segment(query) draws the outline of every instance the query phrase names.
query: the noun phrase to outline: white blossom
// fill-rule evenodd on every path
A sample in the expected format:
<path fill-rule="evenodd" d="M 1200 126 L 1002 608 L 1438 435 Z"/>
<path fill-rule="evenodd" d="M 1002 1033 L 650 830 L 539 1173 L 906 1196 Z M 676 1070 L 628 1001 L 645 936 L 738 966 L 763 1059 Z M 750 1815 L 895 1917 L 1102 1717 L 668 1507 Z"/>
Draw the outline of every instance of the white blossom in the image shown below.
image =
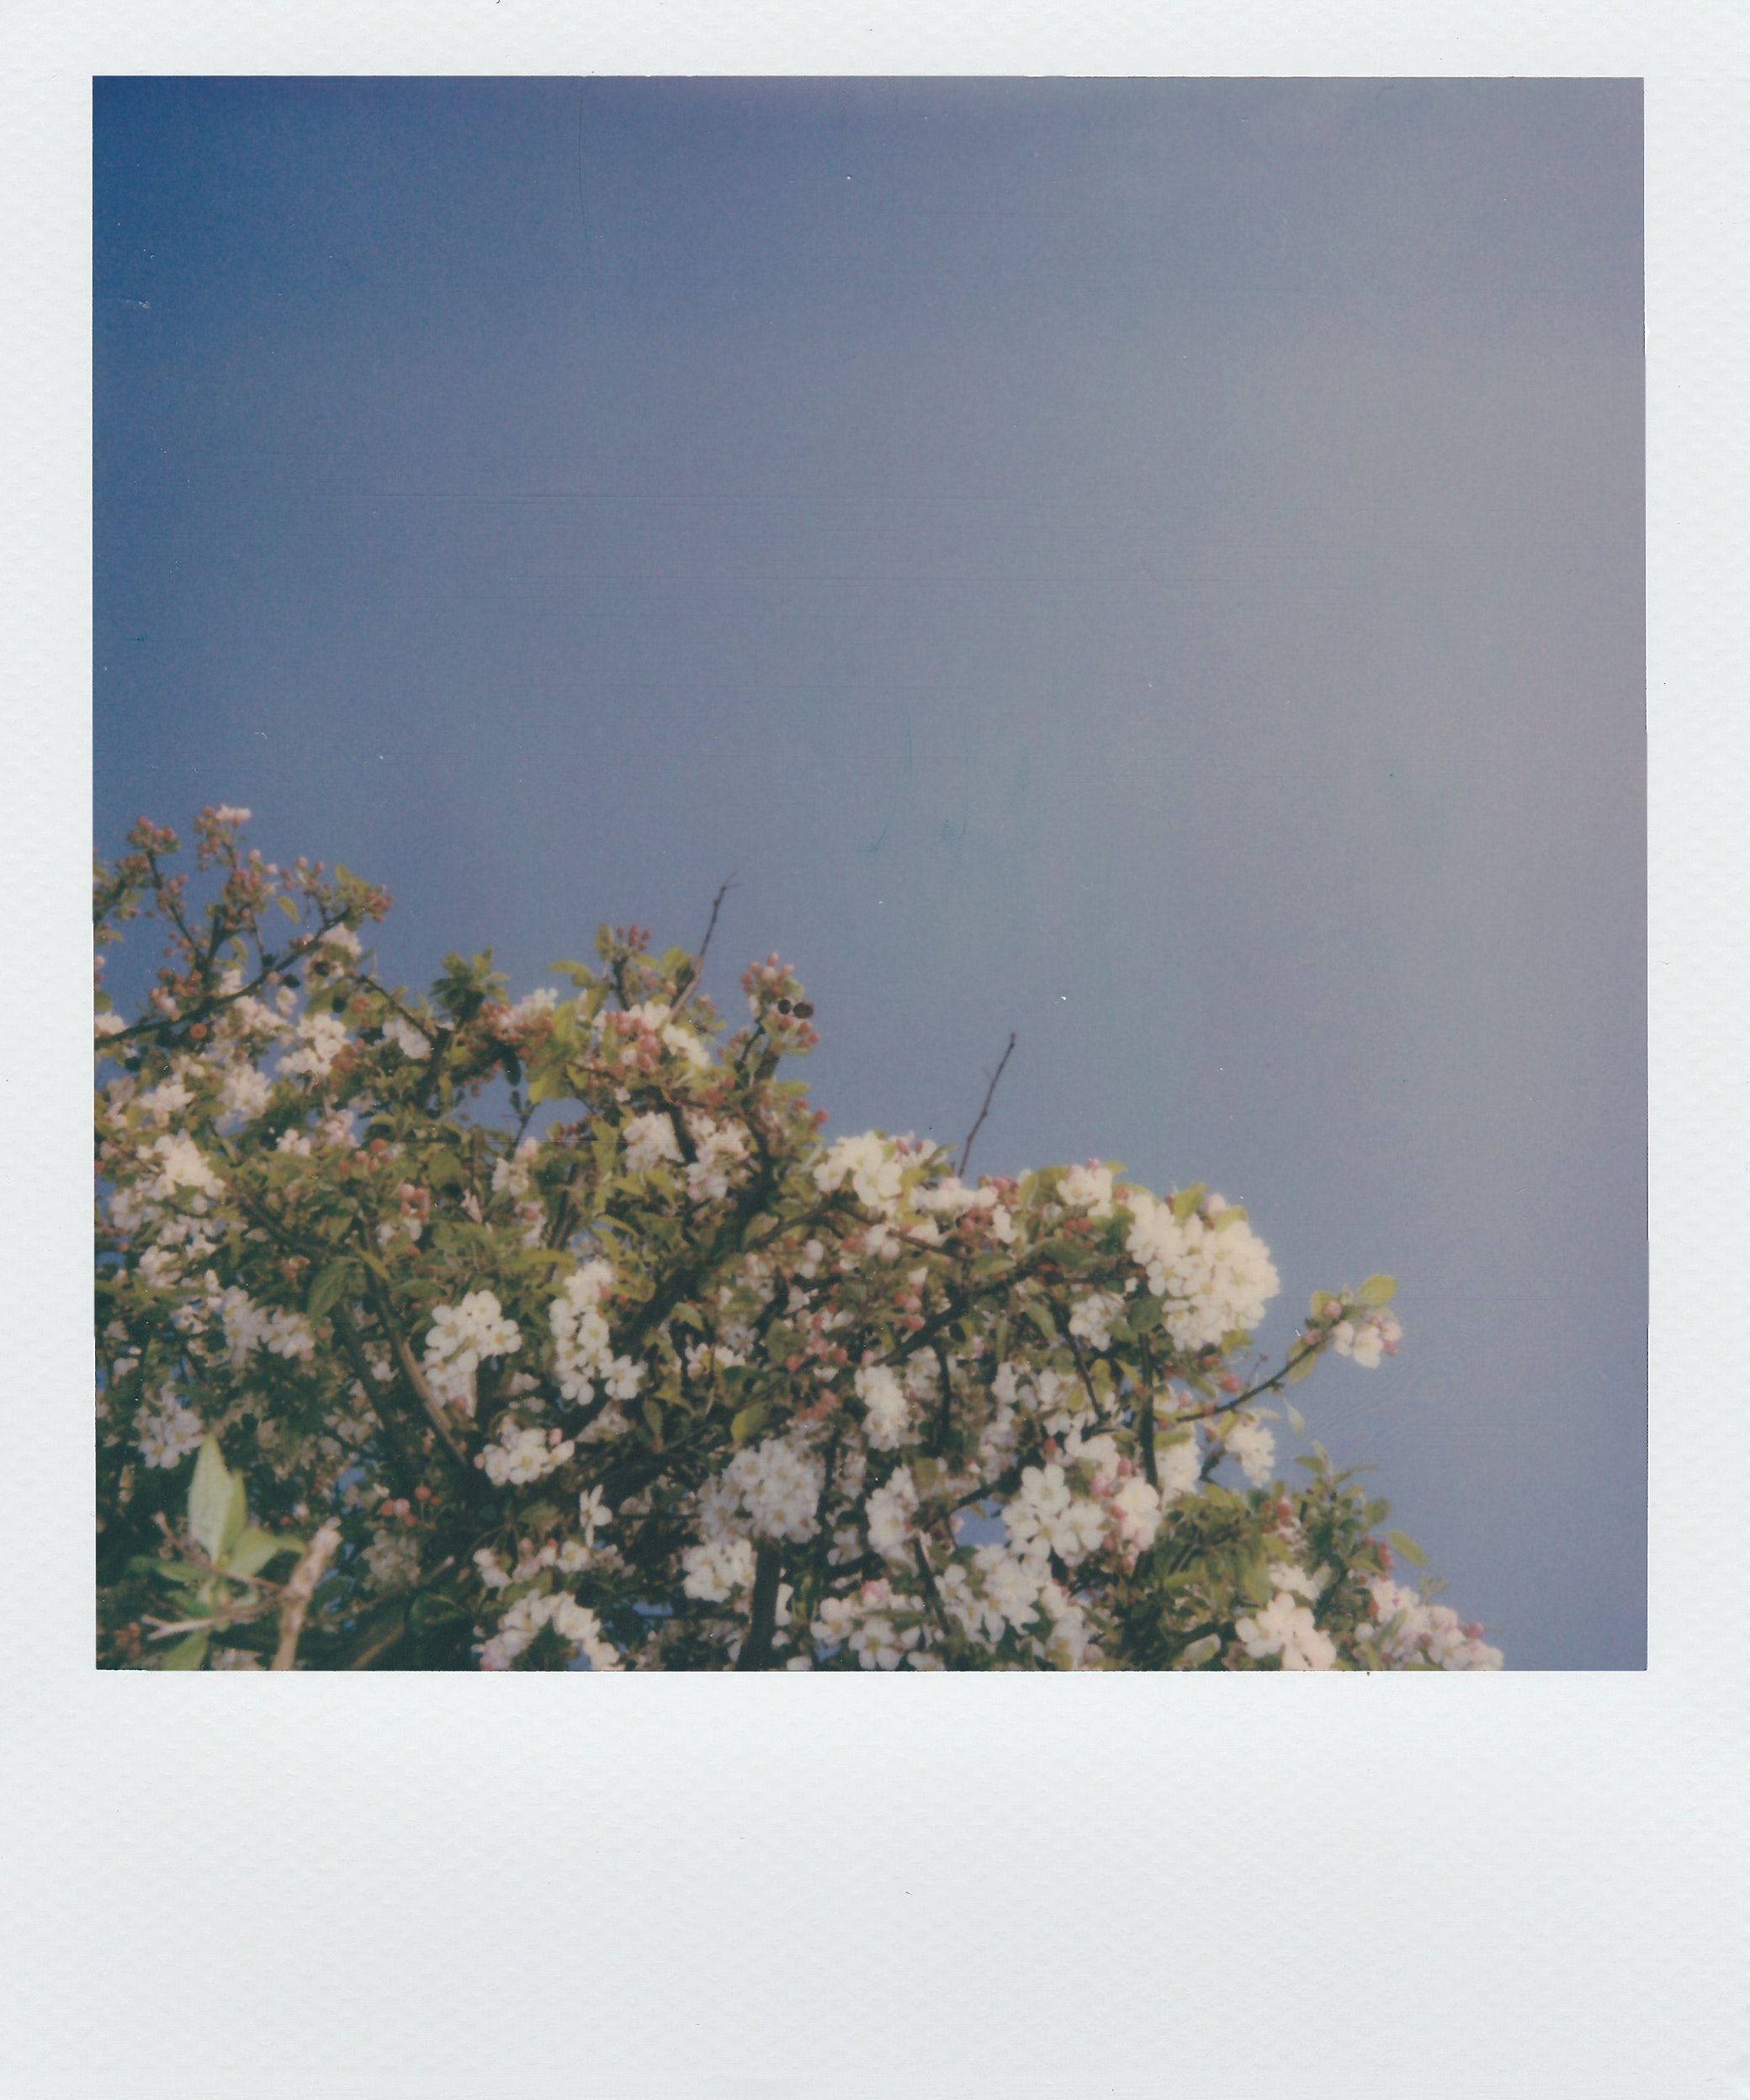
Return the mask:
<path fill-rule="evenodd" d="M 1250 1486 L 1260 1488 L 1270 1485 L 1275 1461 L 1275 1439 L 1272 1431 L 1252 1417 L 1243 1417 L 1225 1435 L 1226 1450 L 1238 1461 Z"/>
<path fill-rule="evenodd" d="M 199 1448 L 205 1433 L 199 1418 L 187 1407 L 172 1388 L 167 1386 L 160 1393 L 156 1411 L 141 1421 L 138 1448 L 147 1466 L 170 1470 Z"/>
<path fill-rule="evenodd" d="M 488 1290 L 469 1293 L 457 1306 L 441 1305 L 435 1309 L 424 1346 L 424 1374 L 434 1397 L 471 1416 L 476 1406 L 476 1373 L 480 1362 L 517 1352 L 521 1345 L 521 1332 L 516 1323 L 505 1317 L 497 1296 Z"/>
<path fill-rule="evenodd" d="M 480 1667 L 486 1670 L 506 1670 L 531 1645 L 543 1627 L 550 1625 L 555 1633 L 570 1644 L 576 1657 L 587 1660 L 592 1670 L 617 1670 L 623 1667 L 621 1655 L 606 1636 L 596 1614 L 565 1592 L 548 1594 L 528 1594 L 511 1606 L 499 1623 L 496 1634 L 481 1647 Z"/>
<path fill-rule="evenodd" d="M 697 1599 L 723 1603 L 736 1594 L 750 1590 L 755 1573 L 755 1549 L 747 1538 L 730 1538 L 708 1541 L 686 1550 L 681 1556 L 684 1594 Z"/>
<path fill-rule="evenodd" d="M 507 1420 L 501 1424 L 496 1440 L 486 1444 L 476 1456 L 475 1464 L 485 1471 L 494 1486 L 521 1486 L 539 1479 L 568 1461 L 575 1451 L 575 1443 L 562 1439 L 558 1431 L 521 1426 Z"/>
<path fill-rule="evenodd" d="M 813 1179 L 823 1192 L 832 1192 L 849 1182 L 859 1201 L 872 1210 L 889 1213 L 898 1204 L 902 1187 L 902 1168 L 889 1143 L 873 1132 L 839 1139 L 813 1169 Z"/>
<path fill-rule="evenodd" d="M 427 1037 L 397 1013 L 390 1016 L 383 1025 L 383 1035 L 385 1042 L 395 1047 L 409 1060 L 422 1059 L 430 1054 L 432 1045 Z"/>
<path fill-rule="evenodd" d="M 891 1368 L 873 1365 L 857 1370 L 853 1385 L 866 1409 L 865 1434 L 872 1448 L 887 1451 L 899 1448 L 906 1440 L 909 1429 L 910 1411 L 906 1392 Z"/>
<path fill-rule="evenodd" d="M 1231 1332 L 1248 1333 L 1256 1326 L 1280 1282 L 1267 1251 L 1245 1220 L 1227 1209 L 1211 1219 L 1206 1207 L 1179 1219 L 1171 1203 L 1158 1202 L 1143 1191 L 1127 1190 L 1123 1201 L 1132 1218 L 1127 1249 L 1145 1272 L 1149 1291 L 1164 1302 L 1164 1323 L 1173 1341 L 1187 1351 L 1217 1344 Z"/>
<path fill-rule="evenodd" d="M 1254 1615 L 1240 1618 L 1234 1630 L 1252 1660 L 1279 1656 L 1282 1669 L 1331 1669 L 1338 1660 L 1334 1641 L 1316 1625 L 1312 1610 L 1297 1601 L 1291 1590 L 1279 1589 L 1268 1606 Z"/>
<path fill-rule="evenodd" d="M 297 1024 L 296 1033 L 299 1047 L 282 1056 L 278 1069 L 282 1076 L 304 1074 L 317 1079 L 326 1076 L 349 1040 L 344 1022 L 335 1014 L 326 1012 L 305 1015 Z"/>

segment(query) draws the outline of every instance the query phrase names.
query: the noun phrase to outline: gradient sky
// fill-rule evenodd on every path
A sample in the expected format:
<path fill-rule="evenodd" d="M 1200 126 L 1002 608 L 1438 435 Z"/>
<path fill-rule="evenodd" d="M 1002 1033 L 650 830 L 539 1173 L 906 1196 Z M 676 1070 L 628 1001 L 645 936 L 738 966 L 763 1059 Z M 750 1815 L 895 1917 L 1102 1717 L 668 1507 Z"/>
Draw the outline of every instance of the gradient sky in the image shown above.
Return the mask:
<path fill-rule="evenodd" d="M 1641 93 L 1632 82 L 150 81 L 96 86 L 96 830 L 104 851 L 140 812 L 182 826 L 204 801 L 248 803 L 265 851 L 342 860 L 396 894 L 379 950 L 393 975 L 423 983 L 445 948 L 492 947 L 521 990 L 612 919 L 692 942 L 719 880 L 735 874 L 711 980 L 776 947 L 801 969 L 825 1039 L 808 1072 L 833 1124 L 963 1136 L 1010 1028 L 1021 1037 L 976 1160 L 993 1170 L 1099 1155 L 1155 1187 L 1203 1179 L 1249 1206 L 1285 1280 L 1265 1339 L 1280 1348 L 1312 1287 L 1397 1273 L 1406 1351 L 1375 1375 L 1336 1363 L 1297 1391 L 1312 1434 L 1376 1481 L 1514 1668 L 1639 1668 L 1645 1659 L 1645 1107 Z"/>

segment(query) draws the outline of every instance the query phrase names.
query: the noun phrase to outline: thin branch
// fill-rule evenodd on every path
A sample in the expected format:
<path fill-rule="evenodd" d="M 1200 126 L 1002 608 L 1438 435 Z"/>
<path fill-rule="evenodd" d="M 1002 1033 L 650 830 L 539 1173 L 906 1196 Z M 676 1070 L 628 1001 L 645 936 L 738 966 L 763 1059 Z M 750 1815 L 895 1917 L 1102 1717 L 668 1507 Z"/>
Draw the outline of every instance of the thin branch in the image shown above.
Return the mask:
<path fill-rule="evenodd" d="M 1300 1363 L 1320 1353 L 1322 1343 L 1313 1342 L 1297 1351 L 1292 1351 L 1277 1372 L 1241 1394 L 1228 1404 L 1233 1407 L 1239 1407 L 1263 1393 L 1278 1389 L 1293 1369 Z"/>
<path fill-rule="evenodd" d="M 1047 1297 L 1046 1302 L 1053 1316 L 1061 1335 L 1071 1352 L 1080 1381 L 1095 1415 L 1097 1425 L 1103 1429 L 1106 1425 L 1105 1416 L 1079 1339 L 1070 1331 L 1066 1313 L 1055 1299 Z"/>
<path fill-rule="evenodd" d="M 374 1275 L 367 1271 L 367 1288 L 377 1319 L 390 1344 L 404 1379 L 420 1402 L 441 1440 L 465 1479 L 471 1482 L 475 1474 L 394 1317 L 387 1293 Z"/>
<path fill-rule="evenodd" d="M 275 1608 L 272 1599 L 263 1599 L 250 1605 L 219 1611 L 205 1616 L 171 1622 L 151 1616 L 146 1617 L 142 1622 L 153 1629 L 149 1639 L 161 1641 L 176 1635 L 249 1621 Z"/>
<path fill-rule="evenodd" d="M 720 885 L 713 899 L 707 927 L 692 964 L 692 973 L 687 984 L 672 1005 L 671 1015 L 678 1015 L 692 998 L 702 980 L 703 967 L 724 899 L 731 888 L 736 886 L 734 878 L 731 876 Z"/>
<path fill-rule="evenodd" d="M 1275 1374 L 1237 1396 L 1225 1397 L 1196 1408 L 1175 1412 L 1169 1419 L 1172 1425 L 1194 1422 L 1240 1409 L 1261 1395 L 1279 1389 L 1296 1366 L 1320 1353 L 1321 1344 L 1315 1343 L 1292 1352 Z"/>
<path fill-rule="evenodd" d="M 322 915 L 319 926 L 306 941 L 269 962 L 237 990 L 229 993 L 211 993 L 203 995 L 193 1006 L 174 1016 L 143 1019 L 104 1039 L 107 1044 L 119 1043 L 142 1035 L 164 1033 L 202 1021 L 218 1011 L 253 994 L 262 988 L 274 971 L 291 967 L 305 958 L 307 949 L 319 942 L 323 934 L 342 920 Z M 262 947 L 257 936 L 257 950 Z"/>
<path fill-rule="evenodd" d="M 914 1538 L 914 1553 L 916 1565 L 932 1612 L 940 1627 L 945 1641 L 952 1641 L 952 1634 L 943 1604 L 921 1540 Z"/>
<path fill-rule="evenodd" d="M 991 1077 L 979 1113 L 964 1143 L 957 1169 L 957 1175 L 963 1177 L 974 1142 L 988 1116 L 997 1086 L 1016 1044 L 1016 1035 L 1011 1031 L 1005 1049 L 994 1073 Z"/>
<path fill-rule="evenodd" d="M 330 1317 L 339 1336 L 371 1413 L 383 1430 L 392 1461 L 392 1469 L 402 1476 L 396 1484 L 405 1488 L 417 1481 L 421 1469 L 414 1455 L 403 1440 L 400 1424 L 392 1419 L 386 1406 L 379 1404 L 378 1383 L 369 1364 L 349 1310 L 339 1302 L 331 1308 Z"/>
<path fill-rule="evenodd" d="M 271 1667 L 274 1670 L 294 1669 L 299 1639 L 311 1598 L 342 1539 L 338 1522 L 331 1519 L 319 1529 L 288 1581 L 281 1600 L 279 1641 Z"/>
<path fill-rule="evenodd" d="M 877 1360 L 886 1366 L 903 1360 L 920 1349 L 931 1344 L 936 1334 L 963 1316 L 976 1303 L 999 1293 L 1010 1291 L 1038 1271 L 1049 1257 L 1040 1250 L 1016 1265 L 1007 1275 L 992 1279 L 981 1286 L 964 1285 L 951 1293 L 941 1311 L 926 1318 L 922 1325 Z"/>
<path fill-rule="evenodd" d="M 350 1670 L 360 1670 L 367 1668 L 381 1655 L 391 1650 L 404 1639 L 408 1630 L 405 1617 L 395 1620 L 385 1632 L 359 1652 L 346 1666 Z"/>
<path fill-rule="evenodd" d="M 947 1514 L 950 1518 L 962 1509 L 981 1502 L 993 1496 L 1010 1493 L 1021 1484 L 1021 1468 L 1016 1465 L 1007 1469 L 994 1480 L 983 1483 L 961 1496 L 949 1506 Z"/>
<path fill-rule="evenodd" d="M 1140 1344 L 1143 1387 L 1137 1408 L 1138 1434 L 1144 1464 L 1145 1478 L 1149 1487 L 1159 1488 L 1154 1415 L 1153 1371 L 1151 1353 L 1145 1336 Z"/>

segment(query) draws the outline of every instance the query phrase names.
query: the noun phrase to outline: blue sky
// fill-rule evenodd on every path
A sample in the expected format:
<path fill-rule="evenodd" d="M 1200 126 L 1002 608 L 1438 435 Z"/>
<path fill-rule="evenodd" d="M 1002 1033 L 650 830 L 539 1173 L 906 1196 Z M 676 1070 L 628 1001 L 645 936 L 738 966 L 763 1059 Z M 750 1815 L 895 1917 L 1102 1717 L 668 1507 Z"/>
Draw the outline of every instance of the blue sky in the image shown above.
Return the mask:
<path fill-rule="evenodd" d="M 1010 1027 L 1021 1041 L 978 1153 L 987 1169 L 1103 1156 L 1154 1185 L 1204 1179 L 1249 1205 L 1283 1273 L 1278 1345 L 1313 1286 L 1398 1274 L 1406 1352 L 1376 1375 L 1335 1365 L 1298 1391 L 1313 1435 L 1359 1460 L 1518 1668 L 1638 1668 L 1644 1659 L 1645 1015 L 1640 89 L 1635 82 L 203 81 L 102 81 L 96 90 L 96 829 L 105 848 L 141 811 L 178 824 L 205 800 L 249 803 L 269 852 L 338 857 L 396 893 L 384 959 L 417 983 L 446 948 L 491 946 L 521 989 L 613 919 L 691 941 L 719 880 L 734 872 L 716 981 L 775 947 L 802 970 L 825 1039 L 809 1074 L 834 1124 L 963 1135 Z"/>

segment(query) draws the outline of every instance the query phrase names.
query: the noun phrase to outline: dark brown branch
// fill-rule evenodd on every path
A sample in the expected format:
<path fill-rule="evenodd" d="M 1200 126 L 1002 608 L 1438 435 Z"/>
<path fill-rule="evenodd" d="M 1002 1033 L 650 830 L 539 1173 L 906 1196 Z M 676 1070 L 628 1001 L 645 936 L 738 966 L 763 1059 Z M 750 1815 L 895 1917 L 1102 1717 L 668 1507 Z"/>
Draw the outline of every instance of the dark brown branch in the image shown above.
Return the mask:
<path fill-rule="evenodd" d="M 1105 1417 L 1079 1340 L 1070 1329 L 1066 1312 L 1055 1299 L 1047 1299 L 1062 1338 L 1071 1352 L 1079 1379 L 1095 1418 L 1096 1424 L 1102 1429 L 1106 1426 Z"/>
<path fill-rule="evenodd" d="M 984 1501 L 992 1496 L 1013 1492 L 1020 1484 L 1022 1469 L 1017 1466 L 1007 1469 L 994 1480 L 982 1484 L 957 1498 L 948 1509 L 950 1516 L 966 1508 Z"/>
<path fill-rule="evenodd" d="M 1016 1044 L 1016 1035 L 1011 1031 L 1005 1049 L 994 1073 L 991 1077 L 980 1111 L 964 1143 L 957 1169 L 957 1175 L 963 1177 L 973 1144 L 989 1114 L 997 1086 Z"/>
<path fill-rule="evenodd" d="M 179 1012 L 174 1016 L 162 1016 L 155 1019 L 143 1019 L 104 1039 L 107 1044 L 119 1043 L 143 1035 L 163 1034 L 200 1022 L 224 1008 L 256 994 L 287 958 L 279 958 L 257 973 L 256 976 L 234 993 L 206 994 L 185 1011 Z"/>
<path fill-rule="evenodd" d="M 878 1360 L 888 1366 L 903 1360 L 920 1349 L 931 1344 L 936 1336 L 984 1299 L 1013 1290 L 1042 1268 L 1049 1256 L 1042 1251 L 1017 1264 L 1013 1270 L 978 1286 L 965 1286 L 952 1291 L 941 1311 L 926 1318 L 923 1324 Z"/>
<path fill-rule="evenodd" d="M 945 1641 L 952 1640 L 952 1634 L 943 1604 L 921 1540 L 915 1539 L 913 1543 L 915 1563 L 931 1610 L 940 1627 Z"/>
<path fill-rule="evenodd" d="M 414 1455 L 402 1438 L 400 1428 L 380 1398 L 380 1387 L 369 1366 L 349 1309 L 338 1302 L 331 1308 L 330 1317 L 339 1336 L 369 1408 L 384 1431 L 392 1460 L 392 1471 L 399 1477 L 397 1483 L 405 1492 L 418 1481 L 422 1471 Z"/>
<path fill-rule="evenodd" d="M 749 1631 L 736 1661 L 735 1668 L 747 1672 L 767 1668 L 771 1657 L 782 1566 L 781 1549 L 773 1545 L 761 1545 L 757 1552 Z"/>
<path fill-rule="evenodd" d="M 1138 1405 L 1138 1435 L 1143 1461 L 1145 1477 L 1149 1487 L 1159 1488 L 1155 1437 L 1153 1377 L 1151 1354 L 1145 1337 L 1140 1345 L 1143 1388 Z"/>
<path fill-rule="evenodd" d="M 707 927 L 692 964 L 691 974 L 686 985 L 674 1001 L 671 1010 L 673 1015 L 678 1015 L 690 1000 L 702 980 L 703 967 L 724 899 L 730 889 L 736 886 L 732 876 L 720 885 L 713 899 Z"/>
<path fill-rule="evenodd" d="M 1238 1395 L 1222 1397 L 1196 1408 L 1176 1412 L 1171 1419 L 1175 1424 L 1193 1422 L 1240 1409 L 1261 1395 L 1279 1389 L 1297 1365 L 1319 1354 L 1321 1345 L 1316 1343 L 1291 1353 L 1282 1366 L 1270 1377 Z"/>

